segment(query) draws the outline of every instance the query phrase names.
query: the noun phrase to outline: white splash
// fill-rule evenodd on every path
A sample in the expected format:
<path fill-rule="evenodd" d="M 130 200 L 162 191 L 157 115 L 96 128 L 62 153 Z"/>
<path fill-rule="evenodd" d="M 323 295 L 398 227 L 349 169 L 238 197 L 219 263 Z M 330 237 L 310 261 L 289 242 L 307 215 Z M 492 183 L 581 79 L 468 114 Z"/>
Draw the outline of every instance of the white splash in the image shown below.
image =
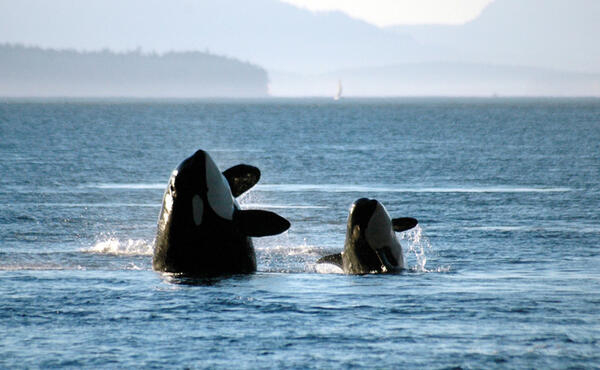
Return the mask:
<path fill-rule="evenodd" d="M 84 252 L 117 255 L 153 255 L 153 244 L 145 240 L 137 240 L 129 239 L 126 241 L 122 241 L 116 238 L 109 238 L 109 239 L 97 242 L 94 246 L 83 250 Z"/>
<path fill-rule="evenodd" d="M 342 274 L 345 272 L 339 266 L 328 263 L 319 263 L 314 266 L 316 272 L 322 274 Z"/>
<path fill-rule="evenodd" d="M 405 251 L 405 256 L 414 255 L 417 264 L 409 269 L 418 272 L 431 272 L 426 269 L 427 257 L 426 252 L 431 252 L 432 250 L 431 244 L 428 238 L 423 235 L 423 231 L 419 224 L 416 227 L 408 231 L 400 233 L 400 239 L 408 241 Z"/>

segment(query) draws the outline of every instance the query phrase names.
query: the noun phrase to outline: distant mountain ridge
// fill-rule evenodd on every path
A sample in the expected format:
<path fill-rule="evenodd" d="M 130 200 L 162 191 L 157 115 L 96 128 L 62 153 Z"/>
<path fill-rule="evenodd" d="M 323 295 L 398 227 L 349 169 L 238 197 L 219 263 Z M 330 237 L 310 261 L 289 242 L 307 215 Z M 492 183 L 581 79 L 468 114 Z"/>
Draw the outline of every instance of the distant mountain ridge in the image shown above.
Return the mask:
<path fill-rule="evenodd" d="M 200 52 L 174 52 L 161 55 L 136 52 L 114 53 L 107 50 L 98 52 L 79 52 L 71 50 L 52 50 L 14 45 L 0 45 L 0 96 L 27 96 L 50 97 L 56 96 L 101 97 L 105 96 L 194 98 L 199 97 L 262 97 L 268 95 L 268 76 L 265 70 L 257 66 L 232 59 Z"/>
<path fill-rule="evenodd" d="M 520 65 L 584 72 L 600 72 L 600 44 L 597 40 L 600 30 L 600 0 L 494 0 L 476 19 L 462 26 L 404 26 L 382 29 L 337 12 L 315 13 L 275 0 L 230 0 L 208 1 L 180 0 L 34 0 L 0 1 L 0 42 L 19 43 L 57 48 L 131 50 L 139 47 L 147 51 L 155 50 L 161 53 L 173 50 L 209 50 L 214 53 L 250 61 L 267 69 L 301 73 L 321 73 L 346 68 L 356 68 L 420 62 L 467 62 Z"/>
<path fill-rule="evenodd" d="M 428 55 L 433 58 L 434 54 L 407 35 L 400 35 L 352 18 L 338 12 L 315 13 L 275 0 L 222 0 L 216 1 L 166 0 L 21 0 L 14 2 L 0 0 L 0 42 L 20 43 L 45 47 L 97 50 L 107 47 L 113 50 L 131 50 L 139 47 L 147 51 L 165 52 L 171 50 L 208 50 L 219 55 L 225 55 L 249 61 L 265 68 L 307 73 L 324 72 L 339 68 L 352 68 L 401 62 L 416 62 Z"/>
<path fill-rule="evenodd" d="M 453 26 L 428 25 L 412 26 L 399 26 L 388 29 L 404 36 L 409 35 L 419 42 L 438 49 L 440 60 L 514 65 L 549 68 L 577 72 L 600 73 L 600 0 L 496 0 L 481 12 L 481 16 L 463 25 Z"/>
<path fill-rule="evenodd" d="M 597 74 L 600 74 L 600 0 L 494 0 L 475 20 L 459 26 L 422 25 L 422 26 L 401 26 L 382 29 L 338 12 L 314 13 L 277 0 L 219 0 L 220 1 L 171 0 L 0 0 L 0 42 L 23 43 L 45 47 L 99 50 L 106 47 L 113 50 L 156 50 L 165 56 L 148 56 L 145 60 L 160 70 L 159 64 L 173 50 L 204 50 L 245 60 L 258 69 L 260 85 L 268 86 L 272 95 L 331 95 L 342 77 L 345 95 L 431 95 L 497 94 L 530 95 L 599 95 Z M 151 93 L 172 95 L 186 90 L 183 76 L 178 85 Z M 124 76 L 141 84 L 143 70 L 132 69 L 130 75 Z M 222 94 L 239 94 L 233 85 L 221 91 L 215 86 L 213 91 Z M 139 91 L 124 91 L 123 94 L 139 94 Z M 147 78 L 158 78 L 155 74 L 145 75 Z M 260 87 L 265 96 L 268 87 Z"/>

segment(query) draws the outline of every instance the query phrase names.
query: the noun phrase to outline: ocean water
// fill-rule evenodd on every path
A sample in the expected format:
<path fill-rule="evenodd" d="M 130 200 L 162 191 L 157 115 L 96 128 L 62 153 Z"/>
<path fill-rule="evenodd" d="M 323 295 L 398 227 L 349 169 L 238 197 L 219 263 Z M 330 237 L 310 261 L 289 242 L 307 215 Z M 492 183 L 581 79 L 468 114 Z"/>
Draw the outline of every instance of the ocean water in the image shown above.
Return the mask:
<path fill-rule="evenodd" d="M 0 368 L 600 368 L 600 99 L 476 99 L 300 100 L 130 101 L 116 99 L 101 101 L 0 101 L 0 323 Z M 222 170 L 239 163 L 256 164 L 262 171 L 261 183 L 239 200 L 243 208 L 275 210 L 293 223 L 289 231 L 276 237 L 254 238 L 259 269 L 255 274 L 209 279 L 185 279 L 154 272 L 151 266 L 153 240 L 164 188 L 171 172 L 179 162 L 200 148 L 208 150 Z M 409 269 L 400 275 L 346 275 L 331 267 L 314 265 L 320 256 L 342 250 L 349 205 L 361 196 L 379 199 L 394 217 L 412 216 L 420 220 L 418 228 L 400 235 Z"/>

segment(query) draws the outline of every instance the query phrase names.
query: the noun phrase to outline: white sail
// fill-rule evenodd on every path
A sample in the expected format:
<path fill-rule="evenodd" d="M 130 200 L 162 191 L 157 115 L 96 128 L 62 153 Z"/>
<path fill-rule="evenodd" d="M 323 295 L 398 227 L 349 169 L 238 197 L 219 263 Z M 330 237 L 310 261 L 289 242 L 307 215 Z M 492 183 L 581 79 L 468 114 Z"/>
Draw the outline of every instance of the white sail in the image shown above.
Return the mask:
<path fill-rule="evenodd" d="M 338 89 L 336 95 L 334 96 L 334 100 L 339 100 L 341 98 L 342 94 L 342 84 L 340 79 L 338 82 Z"/>

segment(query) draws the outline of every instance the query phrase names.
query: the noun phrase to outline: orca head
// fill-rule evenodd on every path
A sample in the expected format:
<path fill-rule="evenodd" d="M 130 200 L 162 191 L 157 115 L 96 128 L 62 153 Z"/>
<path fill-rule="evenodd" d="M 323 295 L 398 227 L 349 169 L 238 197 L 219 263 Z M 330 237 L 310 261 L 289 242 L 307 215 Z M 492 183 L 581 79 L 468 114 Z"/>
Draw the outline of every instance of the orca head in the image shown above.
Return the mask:
<path fill-rule="evenodd" d="M 238 193 L 242 192 L 253 186 L 259 176 L 252 175 L 256 168 L 245 165 L 236 166 L 222 173 L 208 153 L 199 149 L 195 154 L 183 161 L 172 174 L 163 202 L 164 206 L 159 224 L 166 224 L 167 220 L 173 209 L 177 209 L 179 223 L 184 223 L 190 227 L 198 227 L 202 225 L 217 223 L 221 225 L 232 223 L 236 230 L 247 236 L 260 237 L 282 233 L 290 227 L 290 222 L 273 212 L 258 210 L 241 210 L 232 192 L 230 184 L 233 183 Z M 207 226 L 207 232 L 211 232 L 213 226 Z M 249 171 L 250 175 L 246 176 Z"/>
<path fill-rule="evenodd" d="M 362 240 L 377 256 L 387 271 L 394 271 L 403 269 L 404 265 L 404 259 L 401 246 L 396 237 L 392 221 L 385 207 L 378 201 L 374 199 L 361 198 L 354 202 L 351 207 L 347 227 L 347 235 L 353 235 L 354 240 Z"/>
<path fill-rule="evenodd" d="M 163 199 L 163 206 L 159 215 L 153 260 L 153 267 L 159 271 L 182 272 L 251 272 L 256 270 L 255 256 L 251 238 L 282 233 L 290 227 L 290 222 L 273 212 L 257 210 L 241 210 L 234 197 L 250 189 L 258 180 L 260 173 L 257 168 L 247 165 L 237 165 L 222 173 L 208 153 L 203 150 L 199 150 L 191 156 L 187 158 L 172 172 Z"/>
<path fill-rule="evenodd" d="M 172 196 L 173 202 L 179 202 L 185 208 L 190 207 L 193 223 L 197 226 L 201 226 L 207 215 L 211 217 L 215 215 L 223 219 L 232 221 L 235 209 L 240 207 L 233 197 L 227 181 L 209 154 L 203 150 L 199 150 L 181 163 L 173 173 L 167 189 L 168 195 Z M 189 203 L 186 207 L 185 203 Z"/>

